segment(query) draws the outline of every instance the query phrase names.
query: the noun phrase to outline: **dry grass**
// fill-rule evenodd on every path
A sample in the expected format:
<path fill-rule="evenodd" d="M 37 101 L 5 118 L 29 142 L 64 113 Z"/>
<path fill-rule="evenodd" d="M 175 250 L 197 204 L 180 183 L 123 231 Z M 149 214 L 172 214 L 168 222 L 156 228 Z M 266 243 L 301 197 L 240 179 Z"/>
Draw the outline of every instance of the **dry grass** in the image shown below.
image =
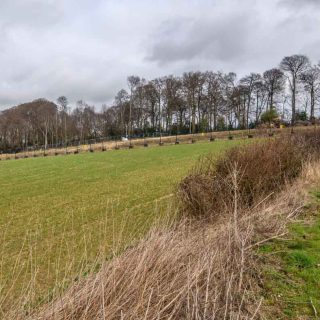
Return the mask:
<path fill-rule="evenodd" d="M 290 183 L 299 176 L 305 162 L 319 159 L 320 153 L 320 129 L 301 132 L 297 134 L 261 141 L 242 146 L 235 147 L 229 150 L 218 159 L 209 156 L 202 159 L 193 170 L 180 184 L 178 194 L 181 201 L 183 216 L 207 218 L 215 222 L 223 215 L 232 212 L 234 194 L 235 172 L 237 176 L 237 185 L 238 201 L 237 206 L 243 209 L 250 208 L 266 198 L 274 196 L 286 183 Z"/>
<path fill-rule="evenodd" d="M 183 180 L 180 184 L 178 194 L 181 200 L 183 214 L 188 216 L 197 217 L 204 217 L 216 221 L 223 214 L 232 212 L 235 178 L 237 178 L 236 184 L 238 196 L 238 207 L 244 208 L 248 208 L 261 201 L 271 193 L 277 192 L 286 182 L 290 182 L 300 174 L 305 158 L 300 147 L 293 143 L 292 138 L 283 138 L 274 140 L 260 141 L 244 146 L 236 147 L 229 150 L 223 156 L 218 159 L 211 157 L 205 157 L 197 166 L 190 175 Z"/>

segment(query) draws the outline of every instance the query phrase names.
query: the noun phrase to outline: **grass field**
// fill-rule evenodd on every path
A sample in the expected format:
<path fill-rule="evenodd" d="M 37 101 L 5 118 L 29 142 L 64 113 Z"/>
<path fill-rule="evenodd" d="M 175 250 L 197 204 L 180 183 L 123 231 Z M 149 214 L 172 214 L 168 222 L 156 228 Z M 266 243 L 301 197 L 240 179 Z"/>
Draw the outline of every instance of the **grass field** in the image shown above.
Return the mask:
<path fill-rule="evenodd" d="M 0 267 L 0 305 L 3 309 L 19 296 L 26 297 L 26 308 L 30 307 L 28 301 L 38 302 L 55 288 L 64 287 L 81 269 L 83 274 L 88 266 L 92 265 L 99 254 L 105 259 L 112 255 L 115 248 L 121 248 L 133 238 L 143 234 L 158 217 L 171 212 L 170 205 L 172 200 L 170 196 L 174 190 L 176 184 L 188 171 L 200 156 L 209 153 L 219 154 L 227 148 L 239 143 L 239 141 L 218 141 L 211 143 L 204 143 L 107 152 L 53 157 L 24 159 L 0 163 L 0 252 L 1 256 Z"/>
<path fill-rule="evenodd" d="M 318 319 L 320 308 L 320 222 L 319 213 L 320 193 L 316 192 L 317 201 L 318 205 L 316 210 L 306 211 L 306 220 L 293 223 L 290 227 L 289 234 L 283 239 L 273 241 L 260 248 L 264 258 L 266 266 L 264 271 L 265 277 L 265 287 L 266 305 L 270 307 L 276 315 L 277 319 Z"/>

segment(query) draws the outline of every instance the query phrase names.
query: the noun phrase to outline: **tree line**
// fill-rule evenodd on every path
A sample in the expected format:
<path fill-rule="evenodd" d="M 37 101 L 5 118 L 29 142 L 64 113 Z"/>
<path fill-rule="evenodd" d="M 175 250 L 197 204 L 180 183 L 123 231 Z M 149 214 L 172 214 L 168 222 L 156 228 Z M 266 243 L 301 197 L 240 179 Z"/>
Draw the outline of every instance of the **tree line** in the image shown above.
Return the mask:
<path fill-rule="evenodd" d="M 293 125 L 301 118 L 301 114 L 311 122 L 316 121 L 316 107 L 320 99 L 320 63 L 314 66 L 306 55 L 294 55 L 283 58 L 279 66 L 266 71 L 262 74 L 252 73 L 239 79 L 235 73 L 211 72 L 186 72 L 181 76 L 170 75 L 148 81 L 138 76 L 128 76 L 127 81 L 127 89 L 122 89 L 117 93 L 111 106 L 103 105 L 100 111 L 96 111 L 95 107 L 81 100 L 77 102 L 75 107 L 71 108 L 67 98 L 63 96 L 59 97 L 56 102 L 40 99 L 4 110 L 0 114 L 0 151 L 5 151 L 40 146 L 46 148 L 50 145 L 64 146 L 76 142 L 83 143 L 88 140 L 106 137 L 138 137 L 154 135 L 195 133 L 222 130 L 254 128 L 260 123 L 264 111 L 276 110 L 283 120 Z"/>

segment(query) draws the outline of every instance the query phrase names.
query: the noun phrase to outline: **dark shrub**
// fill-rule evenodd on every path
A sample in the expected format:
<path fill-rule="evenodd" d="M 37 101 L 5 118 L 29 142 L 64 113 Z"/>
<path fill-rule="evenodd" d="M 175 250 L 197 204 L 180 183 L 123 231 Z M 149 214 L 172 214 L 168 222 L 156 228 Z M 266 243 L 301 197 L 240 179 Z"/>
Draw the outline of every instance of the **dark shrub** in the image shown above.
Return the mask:
<path fill-rule="evenodd" d="M 304 155 L 304 157 L 308 158 L 313 157 L 319 157 L 320 153 L 320 129 L 316 129 L 312 130 L 307 130 L 302 133 L 290 136 L 293 143 L 303 151 Z"/>
<path fill-rule="evenodd" d="M 280 189 L 287 181 L 291 181 L 298 176 L 302 169 L 303 161 L 305 158 L 302 146 L 294 143 L 291 139 L 285 138 L 253 143 L 245 146 L 236 147 L 228 150 L 223 156 L 216 160 L 211 157 L 202 159 L 191 175 L 184 179 L 180 184 L 178 193 L 182 204 L 183 212 L 190 216 L 202 216 L 214 218 L 219 214 L 231 212 L 234 206 L 235 192 L 237 193 L 237 204 L 238 208 L 247 208 L 259 202 L 267 196 Z"/>

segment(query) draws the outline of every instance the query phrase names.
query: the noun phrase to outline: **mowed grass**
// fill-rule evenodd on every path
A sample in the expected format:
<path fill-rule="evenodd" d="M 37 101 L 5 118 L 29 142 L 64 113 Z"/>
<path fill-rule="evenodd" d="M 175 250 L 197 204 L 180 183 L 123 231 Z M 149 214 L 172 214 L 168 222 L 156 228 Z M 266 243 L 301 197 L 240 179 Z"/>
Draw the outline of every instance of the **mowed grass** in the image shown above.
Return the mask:
<path fill-rule="evenodd" d="M 311 212 L 304 222 L 297 222 L 291 225 L 289 232 L 285 239 L 276 240 L 269 243 L 260 248 L 266 263 L 266 267 L 264 271 L 266 287 L 265 287 L 266 303 L 277 319 L 317 319 L 320 314 L 320 228 L 319 203 L 320 193 L 317 193 L 318 201 L 318 208 L 315 212 Z M 311 219 L 313 213 L 314 217 Z"/>
<path fill-rule="evenodd" d="M 50 293 L 54 294 L 53 289 L 63 288 L 76 278 L 76 275 L 85 273 L 89 266 L 94 265 L 98 256 L 104 260 L 111 256 L 126 245 L 146 232 L 155 220 L 164 215 L 173 213 L 171 196 L 178 182 L 188 172 L 199 157 L 208 153 L 219 154 L 224 150 L 239 143 L 239 141 L 217 141 L 185 145 L 145 148 L 98 153 L 4 161 L 0 163 L 0 297 L 0 307 L 5 310 L 13 301 L 17 302 L 19 297 L 25 297 L 26 308 L 30 307 L 30 300 L 33 304 L 39 302 Z"/>

